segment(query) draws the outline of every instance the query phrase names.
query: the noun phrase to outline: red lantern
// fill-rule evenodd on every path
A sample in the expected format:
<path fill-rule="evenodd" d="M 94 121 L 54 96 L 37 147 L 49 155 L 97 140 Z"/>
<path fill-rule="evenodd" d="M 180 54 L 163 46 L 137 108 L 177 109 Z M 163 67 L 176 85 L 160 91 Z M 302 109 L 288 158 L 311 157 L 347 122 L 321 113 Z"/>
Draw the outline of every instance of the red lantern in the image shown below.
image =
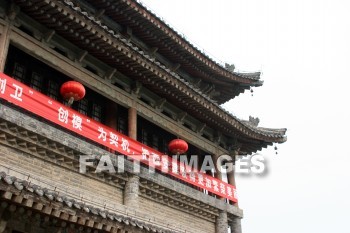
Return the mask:
<path fill-rule="evenodd" d="M 168 144 L 168 148 L 171 153 L 174 154 L 183 154 L 188 150 L 188 146 L 187 142 L 181 139 L 174 139 Z"/>
<path fill-rule="evenodd" d="M 60 89 L 60 93 L 66 101 L 67 99 L 68 101 L 68 105 L 70 105 L 75 101 L 81 100 L 85 95 L 85 90 L 84 86 L 80 83 L 75 81 L 67 81 L 62 85 Z"/>

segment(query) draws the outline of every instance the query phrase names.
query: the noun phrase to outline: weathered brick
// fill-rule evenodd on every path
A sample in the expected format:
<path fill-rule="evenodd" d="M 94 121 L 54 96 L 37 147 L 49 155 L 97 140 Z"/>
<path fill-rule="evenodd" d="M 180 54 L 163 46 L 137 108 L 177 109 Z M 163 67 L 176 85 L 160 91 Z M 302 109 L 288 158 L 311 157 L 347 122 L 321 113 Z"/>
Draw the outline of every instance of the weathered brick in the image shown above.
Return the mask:
<path fill-rule="evenodd" d="M 182 211 L 163 204 L 158 203 L 143 197 L 140 197 L 139 205 L 139 209 L 149 214 L 150 218 L 154 217 L 158 219 L 164 219 L 169 222 L 169 221 L 173 224 L 181 228 L 191 232 L 215 232 L 215 223 Z"/>

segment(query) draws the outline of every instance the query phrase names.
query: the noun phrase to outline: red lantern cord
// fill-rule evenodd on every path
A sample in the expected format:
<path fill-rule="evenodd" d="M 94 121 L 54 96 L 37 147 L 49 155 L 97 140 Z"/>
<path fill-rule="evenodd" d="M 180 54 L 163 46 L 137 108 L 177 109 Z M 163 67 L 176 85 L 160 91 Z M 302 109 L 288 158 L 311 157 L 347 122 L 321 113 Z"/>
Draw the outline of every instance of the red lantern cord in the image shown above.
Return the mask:
<path fill-rule="evenodd" d="M 66 101 L 67 99 L 68 101 L 68 105 L 70 106 L 75 101 L 81 100 L 85 95 L 85 90 L 84 86 L 80 83 L 75 81 L 68 81 L 63 84 L 60 89 L 60 93 Z"/>

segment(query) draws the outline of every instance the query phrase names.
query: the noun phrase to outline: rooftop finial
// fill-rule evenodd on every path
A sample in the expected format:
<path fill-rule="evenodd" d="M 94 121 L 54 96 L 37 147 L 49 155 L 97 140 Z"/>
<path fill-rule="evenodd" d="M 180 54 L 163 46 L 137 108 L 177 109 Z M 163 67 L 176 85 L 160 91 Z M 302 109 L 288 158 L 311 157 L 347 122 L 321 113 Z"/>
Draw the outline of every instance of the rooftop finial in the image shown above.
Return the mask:
<path fill-rule="evenodd" d="M 233 64 L 231 64 L 225 63 L 225 68 L 229 71 L 233 73 L 235 69 L 235 65 Z"/>
<path fill-rule="evenodd" d="M 260 120 L 257 116 L 256 118 L 251 116 L 249 116 L 249 122 L 253 124 L 254 126 L 258 126 L 258 125 L 260 121 Z"/>

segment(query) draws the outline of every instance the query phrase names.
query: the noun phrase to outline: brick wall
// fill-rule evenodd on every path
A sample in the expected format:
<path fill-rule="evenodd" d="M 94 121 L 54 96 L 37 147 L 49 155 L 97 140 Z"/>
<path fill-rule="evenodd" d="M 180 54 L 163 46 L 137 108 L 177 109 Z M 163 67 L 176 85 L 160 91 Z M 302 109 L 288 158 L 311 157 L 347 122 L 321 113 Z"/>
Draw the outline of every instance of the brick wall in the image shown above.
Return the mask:
<path fill-rule="evenodd" d="M 57 186 L 57 191 L 64 192 L 69 192 L 69 194 L 73 194 L 80 200 L 82 198 L 88 201 L 92 201 L 99 205 L 104 205 L 104 203 L 123 204 L 123 191 L 119 188 L 67 169 L 56 164 L 40 159 L 6 146 L 0 145 L 0 170 L 15 176 L 20 179 L 24 180 L 29 179 L 31 182 L 41 186 L 53 189 Z"/>
<path fill-rule="evenodd" d="M 153 201 L 139 195 L 139 206 L 140 210 L 150 214 L 149 216 L 152 220 L 152 216 L 165 219 L 175 225 L 180 226 L 191 232 L 198 232 L 215 233 L 215 223 L 209 221 L 195 216 L 181 211 L 165 205 Z"/>
<path fill-rule="evenodd" d="M 99 205 L 103 205 L 108 202 L 110 205 L 114 203 L 119 204 L 123 204 L 123 191 L 116 187 L 107 184 L 73 171 L 71 171 L 57 164 L 52 163 L 3 145 L 0 145 L 0 171 L 3 171 L 20 179 L 28 179 L 35 184 L 53 189 L 56 187 L 58 191 L 67 192 L 71 195 L 73 194 L 80 198 L 82 197 L 90 202 L 92 201 Z M 192 232 L 215 232 L 215 223 L 209 221 L 156 202 L 139 195 L 139 210 L 149 215 L 151 222 L 154 218 L 159 219 L 163 219 L 167 222 Z"/>
<path fill-rule="evenodd" d="M 215 232 L 215 226 L 214 222 L 200 217 L 194 214 L 189 214 L 181 210 L 181 206 L 175 207 L 171 207 L 165 204 L 161 204 L 153 200 L 140 196 L 140 209 L 130 208 L 126 208 L 123 204 L 123 190 L 109 183 L 108 179 L 103 181 L 84 175 L 72 170 L 72 166 L 60 161 L 61 158 L 51 159 L 50 154 L 42 155 L 24 153 L 20 146 L 21 139 L 17 140 L 18 143 L 11 143 L 10 137 L 5 140 L 10 147 L 0 144 L 0 171 L 4 169 L 3 166 L 9 167 L 13 170 L 20 171 L 31 175 L 31 179 L 38 176 L 44 185 L 38 183 L 38 185 L 53 190 L 57 186 L 63 191 L 68 190 L 76 195 L 78 200 L 82 194 L 87 201 L 87 205 L 93 199 L 93 206 L 98 201 L 97 207 L 103 208 L 105 204 L 114 210 L 113 205 L 116 205 L 116 211 L 131 215 L 135 215 L 147 220 L 150 218 L 150 222 L 167 226 L 167 224 L 175 225 L 192 233 L 199 232 Z M 0 106 L 0 118 L 13 123 L 29 131 L 43 136 L 49 140 L 52 140 L 79 152 L 83 154 L 98 154 L 105 153 L 103 150 L 51 126 L 37 120 L 17 111 L 5 106 Z M 207 204 L 212 207 L 241 215 L 241 211 L 235 207 L 227 204 L 172 180 L 160 174 L 151 174 L 145 169 L 141 168 L 140 177 L 169 190 L 173 190 L 180 195 L 181 194 L 188 196 Z M 10 170 L 4 171 L 21 179 L 26 179 L 27 177 L 19 172 L 18 174 Z M 127 171 L 131 171 L 130 162 L 126 160 L 125 163 Z M 18 138 L 26 138 L 25 134 L 18 134 Z M 143 187 L 149 187 L 144 182 Z M 47 187 L 47 183 L 51 184 L 51 187 Z M 11 131 L 12 136 L 15 131 Z"/>

